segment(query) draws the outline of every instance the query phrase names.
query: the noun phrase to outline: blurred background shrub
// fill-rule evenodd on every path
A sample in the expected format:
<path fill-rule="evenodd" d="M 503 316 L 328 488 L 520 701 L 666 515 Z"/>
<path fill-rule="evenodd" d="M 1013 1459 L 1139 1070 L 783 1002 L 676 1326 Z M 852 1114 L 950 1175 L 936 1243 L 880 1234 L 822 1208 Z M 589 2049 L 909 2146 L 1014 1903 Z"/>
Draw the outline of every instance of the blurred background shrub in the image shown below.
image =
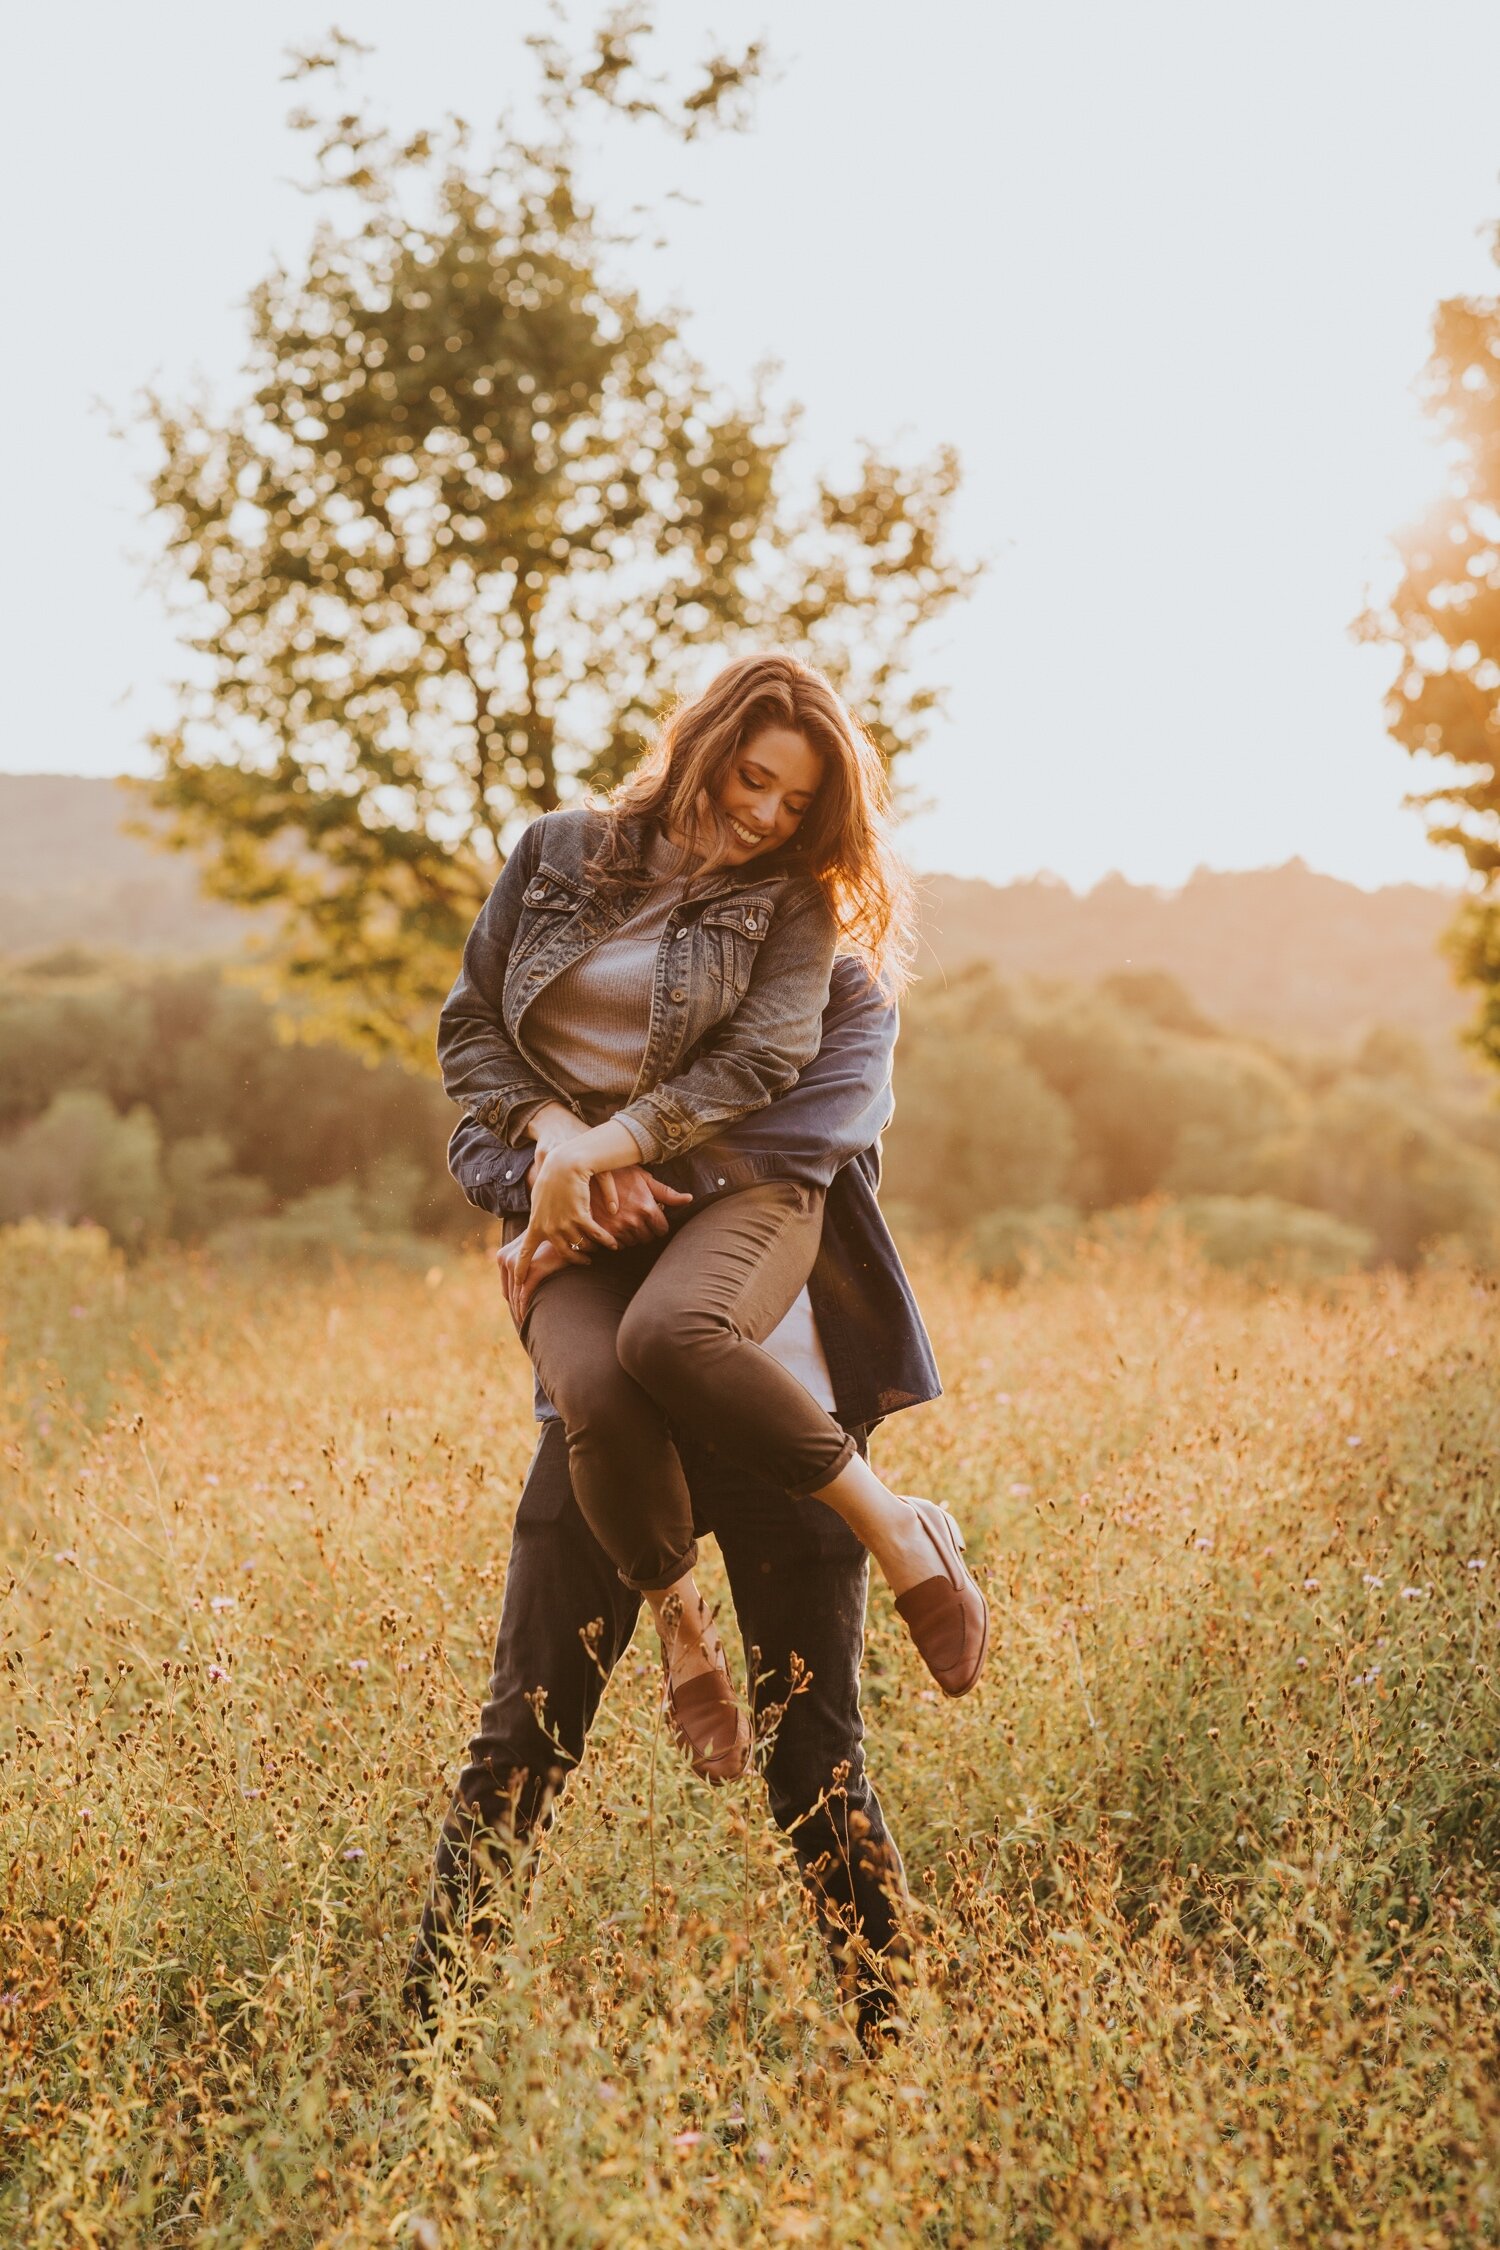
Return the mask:
<path fill-rule="evenodd" d="M 885 1145 L 885 1203 L 898 1229 L 969 1241 L 984 1272 L 1011 1281 L 1032 1264 L 1053 1265 L 1123 1212 L 1192 1237 L 1213 1262 L 1253 1273 L 1312 1279 L 1370 1264 L 1495 1263 L 1500 1235 L 1500 1123 L 1475 1086 L 1436 1072 L 1408 1032 L 1376 1028 L 1348 1048 L 1286 1045 L 1217 1028 L 1167 974 L 1114 974 L 1091 984 L 1033 978 L 1012 984 L 984 965 L 920 982 L 907 1001 L 897 1064 L 897 1115 Z M 238 1253 L 430 1255 L 434 1237 L 457 1243 L 484 1230 L 447 1176 L 444 1148 L 454 1113 L 434 1078 L 297 1036 L 298 1025 L 222 965 L 114 959 L 72 951 L 0 970 L 0 1220 L 97 1225 L 130 1254 L 167 1239 Z"/>
<path fill-rule="evenodd" d="M 305 1249 L 314 1238 L 337 1248 L 471 1231 L 472 1215 L 446 1173 L 445 1144 L 453 1113 L 439 1085 L 388 1060 L 373 1063 L 343 1047 L 298 1040 L 295 1022 L 216 964 L 162 965 L 71 952 L 13 966 L 0 977 L 0 1218 L 95 1223 L 132 1253 L 162 1239 Z"/>

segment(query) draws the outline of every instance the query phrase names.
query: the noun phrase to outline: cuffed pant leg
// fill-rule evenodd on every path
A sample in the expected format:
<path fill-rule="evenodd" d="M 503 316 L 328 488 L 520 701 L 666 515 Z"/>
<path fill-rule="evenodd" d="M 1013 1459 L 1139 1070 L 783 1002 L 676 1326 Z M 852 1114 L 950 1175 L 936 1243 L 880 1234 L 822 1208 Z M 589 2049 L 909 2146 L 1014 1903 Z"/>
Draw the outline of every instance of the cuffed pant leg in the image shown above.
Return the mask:
<path fill-rule="evenodd" d="M 608 1676 L 631 1639 L 640 1603 L 585 1525 L 571 1493 L 566 1439 L 560 1423 L 544 1424 L 518 1508 L 488 1691 L 452 1803 L 440 1830 L 429 1889 L 404 1986 L 408 2000 L 429 2021 L 435 2001 L 434 1974 L 448 1964 L 461 1976 L 467 1948 L 503 1939 L 515 1894 L 529 1878 L 536 1845 L 571 1769 L 579 1761 Z"/>

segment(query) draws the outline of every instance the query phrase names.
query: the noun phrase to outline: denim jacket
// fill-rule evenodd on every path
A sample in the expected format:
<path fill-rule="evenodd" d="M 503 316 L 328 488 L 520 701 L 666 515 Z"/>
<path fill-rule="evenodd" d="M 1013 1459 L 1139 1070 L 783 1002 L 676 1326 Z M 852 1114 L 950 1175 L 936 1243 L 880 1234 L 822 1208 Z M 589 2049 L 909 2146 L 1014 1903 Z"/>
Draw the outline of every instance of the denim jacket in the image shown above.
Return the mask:
<path fill-rule="evenodd" d="M 942 1390 L 926 1329 L 878 1203 L 879 1140 L 892 1115 L 891 1071 L 899 1019 L 858 961 L 836 960 L 817 1054 L 788 1093 L 730 1126 L 692 1153 L 651 1167 L 656 1176 L 693 1194 L 696 1205 L 768 1177 L 790 1177 L 827 1190 L 821 1247 L 808 1287 L 841 1422 L 848 1429 L 869 1427 L 890 1413 L 937 1398 Z M 461 1117 L 449 1143 L 449 1167 L 473 1205 L 499 1216 L 523 1215 L 530 1205 L 526 1177 L 535 1151 L 509 1147 L 477 1119 Z M 552 1410 L 539 1394 L 538 1411 L 548 1417 Z"/>
<path fill-rule="evenodd" d="M 645 1050 L 633 1093 L 619 1111 L 641 1145 L 644 1162 L 681 1154 L 788 1090 L 817 1051 L 836 935 L 831 912 L 816 882 L 779 854 L 717 872 L 671 909 L 659 949 Z M 578 807 L 544 815 L 524 831 L 469 934 L 461 969 L 440 1013 L 437 1046 L 445 1090 L 469 1115 L 507 1141 L 520 1115 L 545 1099 L 569 1103 L 526 1049 L 525 1013 L 554 979 L 616 931 L 642 902 L 650 878 L 607 894 L 590 882 L 585 870 L 604 833 L 606 815 Z M 627 830 L 639 859 L 649 838 L 645 822 Z"/>

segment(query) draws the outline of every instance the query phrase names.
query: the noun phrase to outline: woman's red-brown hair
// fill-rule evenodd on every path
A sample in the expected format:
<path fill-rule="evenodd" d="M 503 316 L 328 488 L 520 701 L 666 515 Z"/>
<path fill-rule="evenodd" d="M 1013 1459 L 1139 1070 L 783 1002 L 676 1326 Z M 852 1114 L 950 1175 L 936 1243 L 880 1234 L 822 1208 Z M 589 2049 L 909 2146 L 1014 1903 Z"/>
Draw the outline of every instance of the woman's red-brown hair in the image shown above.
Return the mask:
<path fill-rule="evenodd" d="M 886 990 L 897 992 L 908 979 L 914 940 L 910 884 L 886 834 L 890 794 L 883 760 L 875 744 L 822 673 L 781 651 L 741 658 L 721 671 L 701 694 L 676 706 L 651 751 L 610 800 L 611 824 L 592 871 L 606 882 L 625 874 L 631 858 L 622 831 L 624 821 L 655 821 L 668 835 L 691 836 L 702 856 L 698 878 L 727 863 L 736 844 L 717 802 L 734 763 L 758 734 L 773 726 L 799 732 L 823 761 L 815 796 L 789 844 L 767 857 L 768 864 L 800 867 L 817 880 L 840 931 L 841 950 L 859 956 Z"/>

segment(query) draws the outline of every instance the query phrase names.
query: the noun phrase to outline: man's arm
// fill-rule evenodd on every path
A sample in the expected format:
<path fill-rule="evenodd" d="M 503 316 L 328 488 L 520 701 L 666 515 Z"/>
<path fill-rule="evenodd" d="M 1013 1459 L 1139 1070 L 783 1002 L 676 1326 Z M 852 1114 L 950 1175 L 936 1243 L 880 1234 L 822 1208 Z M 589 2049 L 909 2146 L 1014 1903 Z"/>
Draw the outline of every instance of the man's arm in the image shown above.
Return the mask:
<path fill-rule="evenodd" d="M 701 1200 L 728 1185 L 784 1168 L 815 1185 L 827 1186 L 846 1164 L 872 1150 L 890 1121 L 893 1108 L 891 1077 L 899 1014 L 858 961 L 842 957 L 835 962 L 819 1051 L 787 1094 L 721 1130 L 709 1145 L 652 1171 Z M 526 1177 L 533 1151 L 511 1149 L 470 1116 L 457 1124 L 449 1144 L 448 1165 L 472 1204 L 497 1215 L 525 1214 L 530 1205 Z"/>
<path fill-rule="evenodd" d="M 847 1163 L 874 1148 L 893 1113 L 892 1066 L 899 1025 L 898 1011 L 858 960 L 842 956 L 835 962 L 818 1052 L 791 1089 L 768 1106 L 723 1129 L 708 1146 L 658 1170 L 663 1178 L 709 1194 L 737 1167 L 773 1163 L 816 1185 L 828 1186 Z"/>

